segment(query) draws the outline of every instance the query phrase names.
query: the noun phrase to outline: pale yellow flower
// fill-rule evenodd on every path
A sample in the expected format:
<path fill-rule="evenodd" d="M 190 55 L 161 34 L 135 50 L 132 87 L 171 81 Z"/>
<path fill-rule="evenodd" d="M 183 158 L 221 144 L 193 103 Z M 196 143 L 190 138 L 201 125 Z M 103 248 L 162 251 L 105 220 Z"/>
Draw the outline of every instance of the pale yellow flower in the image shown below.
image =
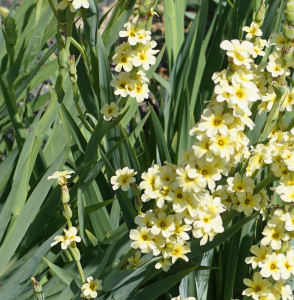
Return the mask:
<path fill-rule="evenodd" d="M 141 258 L 141 252 L 139 251 L 137 251 L 134 256 L 133 256 L 130 258 L 128 258 L 128 262 L 131 270 L 132 269 L 133 269 L 138 267 L 146 262 L 147 262 L 147 260 L 143 260 L 139 259 Z"/>
<path fill-rule="evenodd" d="M 123 191 L 128 191 L 130 188 L 130 184 L 135 182 L 136 180 L 133 176 L 137 174 L 133 169 L 129 169 L 128 167 L 124 167 L 121 171 L 121 169 L 118 169 L 116 172 L 116 176 L 112 176 L 111 179 L 111 183 L 113 186 L 113 190 L 117 190 L 120 186 Z"/>
<path fill-rule="evenodd" d="M 134 242 L 131 243 L 131 247 L 135 249 L 136 249 L 140 248 L 141 250 L 145 250 L 148 252 L 149 252 L 156 247 L 155 243 L 152 241 L 153 235 L 151 232 L 151 229 L 149 229 L 146 227 L 139 227 L 136 229 L 131 229 L 130 232 L 130 240 L 131 238 Z"/>
<path fill-rule="evenodd" d="M 156 269 L 161 269 L 166 272 L 171 268 L 169 267 L 173 264 L 172 263 L 170 260 L 166 259 L 163 260 L 158 262 L 155 266 Z"/>
<path fill-rule="evenodd" d="M 56 172 L 52 174 L 52 175 L 47 178 L 48 180 L 53 179 L 58 179 L 59 186 L 60 185 L 66 185 L 67 183 L 67 179 L 71 178 L 71 175 L 69 175 L 76 172 L 72 171 L 56 171 Z"/>
<path fill-rule="evenodd" d="M 255 272 L 253 276 L 253 281 L 249 279 L 246 278 L 243 280 L 245 285 L 249 287 L 243 291 L 242 295 L 245 295 L 249 297 L 250 297 L 251 295 L 254 300 L 258 300 L 261 295 L 270 293 L 270 289 L 268 288 L 272 285 L 271 284 L 267 279 L 263 279 L 259 272 Z"/>
<path fill-rule="evenodd" d="M 100 111 L 101 114 L 103 114 L 103 118 L 107 121 L 109 121 L 114 118 L 117 118 L 118 116 L 119 110 L 119 106 L 114 102 L 109 103 L 111 104 L 105 104 Z"/>
<path fill-rule="evenodd" d="M 273 250 L 279 250 L 282 246 L 282 241 L 286 241 L 289 240 L 289 235 L 286 233 L 285 232 L 283 225 L 284 224 L 280 224 L 276 226 L 266 226 L 263 231 L 262 233 L 265 237 L 261 240 L 262 245 L 266 245 L 270 244 Z"/>
<path fill-rule="evenodd" d="M 99 292 L 103 290 L 102 280 L 96 279 L 94 281 L 92 276 L 89 276 L 87 279 L 87 283 L 83 284 L 81 288 L 82 293 L 81 296 L 81 297 L 85 297 L 87 299 L 95 299 L 98 295 Z"/>

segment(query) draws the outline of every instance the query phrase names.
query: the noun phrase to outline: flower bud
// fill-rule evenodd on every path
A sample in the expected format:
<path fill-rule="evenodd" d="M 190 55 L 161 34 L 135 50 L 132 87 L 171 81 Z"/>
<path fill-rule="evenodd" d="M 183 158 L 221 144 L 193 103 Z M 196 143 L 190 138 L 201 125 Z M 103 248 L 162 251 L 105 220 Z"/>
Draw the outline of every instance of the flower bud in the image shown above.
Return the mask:
<path fill-rule="evenodd" d="M 286 39 L 290 40 L 294 38 L 294 27 L 291 26 L 287 24 L 286 23 L 283 27 L 283 34 Z"/>
<path fill-rule="evenodd" d="M 265 15 L 265 8 L 264 1 L 262 1 L 261 5 L 257 11 L 255 17 L 255 22 L 260 26 L 264 25 L 263 24 L 264 19 Z"/>
<path fill-rule="evenodd" d="M 143 206 L 143 204 L 139 196 L 135 196 L 135 200 L 134 201 L 135 207 L 139 214 L 141 214 L 141 210 Z"/>
<path fill-rule="evenodd" d="M 291 45 L 287 48 L 282 49 L 285 51 L 282 51 L 283 55 L 283 59 L 288 62 L 290 62 L 293 58 L 293 49 L 294 51 L 292 44 L 289 44 Z"/>
<path fill-rule="evenodd" d="M 69 72 L 72 75 L 76 74 L 77 70 L 76 71 L 75 59 L 75 55 L 71 55 L 73 56 L 69 56 L 68 60 Z"/>
<path fill-rule="evenodd" d="M 292 0 L 288 0 L 290 1 L 287 1 L 286 7 L 285 12 L 284 10 L 286 22 L 290 25 L 294 25 L 294 1 Z"/>
<path fill-rule="evenodd" d="M 70 251 L 72 256 L 73 257 L 75 261 L 80 261 L 81 257 L 81 255 L 79 249 L 75 246 L 75 242 L 72 242 L 71 246 L 69 248 Z"/>
<path fill-rule="evenodd" d="M 63 214 L 66 219 L 71 219 L 72 215 L 72 211 L 69 205 L 68 204 L 64 204 L 63 207 Z"/>
<path fill-rule="evenodd" d="M 139 13 L 139 18 L 140 18 L 144 16 L 149 14 L 151 9 L 154 5 L 156 1 L 157 0 L 142 0 L 142 4 L 140 5 L 138 9 Z"/>
<path fill-rule="evenodd" d="M 38 300 L 42 300 L 45 299 L 44 296 L 42 289 L 42 287 L 39 283 L 39 282 L 36 281 L 34 277 L 32 277 L 31 280 L 32 281 L 34 294 L 35 294 Z"/>
<path fill-rule="evenodd" d="M 62 185 L 61 188 L 62 193 L 61 196 L 61 200 L 63 204 L 64 202 L 64 204 L 69 202 L 70 199 L 68 187 L 66 185 Z"/>
<path fill-rule="evenodd" d="M 294 12 L 294 0 L 288 0 L 286 4 L 286 5 L 285 9 L 290 12 Z"/>
<path fill-rule="evenodd" d="M 5 30 L 4 34 L 6 42 L 7 43 L 11 46 L 14 46 L 16 43 L 17 35 L 15 19 L 9 15 L 4 19 Z"/>

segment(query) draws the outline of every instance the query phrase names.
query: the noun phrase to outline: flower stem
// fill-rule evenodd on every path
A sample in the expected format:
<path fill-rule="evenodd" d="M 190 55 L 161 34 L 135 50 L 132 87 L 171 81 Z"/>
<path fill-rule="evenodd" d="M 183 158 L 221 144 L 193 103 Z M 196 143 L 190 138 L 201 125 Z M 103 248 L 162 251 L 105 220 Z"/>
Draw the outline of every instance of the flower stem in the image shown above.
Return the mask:
<path fill-rule="evenodd" d="M 75 262 L 77 263 L 77 267 L 80 275 L 81 280 L 83 284 L 86 282 L 85 277 L 82 266 L 80 262 L 80 261 Z"/>

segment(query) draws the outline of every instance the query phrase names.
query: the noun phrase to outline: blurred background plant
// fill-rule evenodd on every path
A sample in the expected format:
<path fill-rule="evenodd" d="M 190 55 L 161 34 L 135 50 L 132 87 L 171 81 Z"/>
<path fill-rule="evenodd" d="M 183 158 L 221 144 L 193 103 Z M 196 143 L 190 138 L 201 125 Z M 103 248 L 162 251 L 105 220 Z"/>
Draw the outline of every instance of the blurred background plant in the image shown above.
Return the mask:
<path fill-rule="evenodd" d="M 135 197 L 132 191 L 114 193 L 109 182 L 115 170 L 128 166 L 137 172 L 136 179 L 153 164 L 170 161 L 176 164 L 180 152 L 191 145 L 190 129 L 199 119 L 207 100 L 211 97 L 214 87 L 211 74 L 227 67 L 228 62 L 224 52 L 219 46 L 223 39 L 244 39 L 243 26 L 250 24 L 262 1 L 159 0 L 154 7 L 159 16 L 155 16 L 147 22 L 160 51 L 155 65 L 147 72 L 151 93 L 148 100 L 140 104 L 129 96 L 119 118 L 108 123 L 100 121 L 100 110 L 105 103 L 116 101 L 110 82 L 114 72 L 110 60 L 124 24 L 136 17 L 139 0 L 89 1 L 93 10 L 83 12 L 74 19 L 70 51 L 75 56 L 78 94 L 72 87 L 73 78 L 66 72 L 60 77 L 62 67 L 66 70 L 68 65 L 60 64 L 61 55 L 57 51 L 57 40 L 66 35 L 63 27 L 56 28 L 56 20 L 47 0 L 16 0 L 6 5 L 2 2 L 0 10 L 2 29 L 0 35 L 0 153 L 2 161 L 0 165 L 0 293 L 0 299 L 30 299 L 35 297 L 31 277 L 35 277 L 42 287 L 46 299 L 80 299 L 78 271 L 71 255 L 49 246 L 55 235 L 61 233 L 66 223 L 62 213 L 61 190 L 46 178 L 58 170 L 76 171 L 68 183 L 73 224 L 77 225 L 82 241 L 78 246 L 85 275 L 103 279 L 104 290 L 97 299 L 170 299 L 180 294 L 184 299 L 191 295 L 200 299 L 229 300 L 233 297 L 241 299 L 244 287 L 243 280 L 248 274 L 249 266 L 244 263 L 252 244 L 259 240 L 265 223 L 260 220 L 246 218 L 240 224 L 234 213 L 229 213 L 222 218 L 227 230 L 217 238 L 203 247 L 192 240 L 190 263 L 178 262 L 166 273 L 153 268 L 157 261 L 149 256 L 146 262 L 134 269 L 127 260 L 137 251 L 130 249 L 129 230 L 134 227 Z M 285 0 L 267 0 L 266 4 L 266 16 L 262 27 L 263 39 L 268 39 L 271 32 L 281 32 Z M 255 130 L 246 133 L 254 145 L 267 116 L 255 114 Z M 266 60 L 270 52 L 270 47 L 262 60 Z M 143 207 L 143 211 L 148 210 L 148 204 Z"/>

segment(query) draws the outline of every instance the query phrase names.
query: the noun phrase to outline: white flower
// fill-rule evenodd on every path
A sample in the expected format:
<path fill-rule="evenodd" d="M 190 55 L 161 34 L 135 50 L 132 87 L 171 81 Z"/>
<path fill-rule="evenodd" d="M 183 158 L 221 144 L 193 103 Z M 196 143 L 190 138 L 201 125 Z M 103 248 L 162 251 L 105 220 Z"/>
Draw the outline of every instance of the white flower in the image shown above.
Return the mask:
<path fill-rule="evenodd" d="M 51 247 L 52 247 L 58 243 L 60 242 L 61 243 L 61 247 L 64 251 L 72 242 L 79 242 L 81 241 L 81 237 L 77 236 L 77 229 L 74 227 L 72 227 L 68 229 L 69 230 L 64 229 L 65 234 L 64 236 L 62 235 L 57 236 L 54 238 L 55 242 L 51 243 Z"/>
<path fill-rule="evenodd" d="M 110 104 L 105 104 L 100 111 L 100 113 L 104 115 L 103 117 L 106 121 L 110 121 L 113 117 L 114 118 L 118 117 L 119 107 L 115 102 L 111 102 Z"/>
<path fill-rule="evenodd" d="M 102 280 L 96 279 L 94 281 L 92 276 L 91 276 L 87 278 L 87 283 L 86 283 L 82 285 L 81 290 L 82 292 L 81 297 L 85 297 L 87 299 L 95 299 L 98 295 L 99 291 L 102 291 L 103 287 L 102 284 Z"/>
<path fill-rule="evenodd" d="M 52 175 L 47 178 L 48 180 L 53 179 L 58 179 L 58 183 L 62 186 L 62 185 L 66 185 L 67 183 L 67 179 L 71 178 L 72 177 L 68 174 L 76 173 L 73 171 L 56 171 L 56 172 L 52 174 Z"/>
<path fill-rule="evenodd" d="M 245 41 L 241 42 L 241 44 L 239 40 L 234 40 L 230 41 L 226 40 L 220 44 L 221 49 L 226 50 L 226 54 L 233 59 L 233 63 L 238 66 L 244 65 L 246 68 L 250 69 L 250 63 L 254 61 L 250 58 L 250 56 L 253 51 L 253 45 L 251 42 Z"/>
<path fill-rule="evenodd" d="M 122 169 L 118 169 L 116 172 L 116 176 L 112 176 L 111 179 L 111 183 L 113 186 L 113 190 L 117 190 L 120 186 L 123 191 L 128 191 L 130 187 L 130 183 L 132 183 L 136 181 L 136 180 L 133 176 L 137 174 L 137 172 L 134 172 L 134 170 L 127 167 L 126 167 L 121 170 Z"/>
<path fill-rule="evenodd" d="M 86 0 L 73 0 L 72 5 L 73 3 L 73 6 L 76 10 L 81 8 L 85 8 L 85 9 L 89 8 L 89 2 Z"/>
<path fill-rule="evenodd" d="M 155 267 L 157 269 L 161 269 L 161 267 L 163 271 L 167 272 L 170 268 L 170 267 L 172 264 L 173 263 L 169 260 L 165 259 L 161 261 L 156 264 Z"/>
<path fill-rule="evenodd" d="M 139 103 L 144 101 L 144 99 L 148 99 L 149 95 L 148 93 L 149 93 L 148 85 L 146 84 L 141 84 L 141 82 L 137 81 L 136 83 L 135 81 L 132 87 L 134 89 L 130 92 L 130 96 L 134 98 L 136 98 L 137 102 Z"/>
<path fill-rule="evenodd" d="M 247 36 L 246 34 L 246 39 L 249 40 L 250 40 L 254 37 L 260 37 L 262 35 L 262 31 L 260 30 L 259 25 L 254 22 L 252 22 L 250 26 L 251 27 L 245 26 L 242 28 L 242 31 L 248 32 Z"/>
<path fill-rule="evenodd" d="M 70 10 L 72 13 L 76 12 L 76 8 L 73 5 L 73 1 L 71 0 L 62 0 L 62 1 L 58 3 L 58 7 L 60 10 L 64 10 L 68 7 L 66 6 L 69 6 Z"/>
<path fill-rule="evenodd" d="M 120 31 L 119 34 L 120 37 L 128 37 L 128 40 L 129 44 L 133 46 L 137 44 L 138 41 L 137 34 L 139 30 L 136 26 L 135 24 L 129 22 L 125 24 L 124 25 L 125 29 L 126 27 L 126 31 Z"/>

